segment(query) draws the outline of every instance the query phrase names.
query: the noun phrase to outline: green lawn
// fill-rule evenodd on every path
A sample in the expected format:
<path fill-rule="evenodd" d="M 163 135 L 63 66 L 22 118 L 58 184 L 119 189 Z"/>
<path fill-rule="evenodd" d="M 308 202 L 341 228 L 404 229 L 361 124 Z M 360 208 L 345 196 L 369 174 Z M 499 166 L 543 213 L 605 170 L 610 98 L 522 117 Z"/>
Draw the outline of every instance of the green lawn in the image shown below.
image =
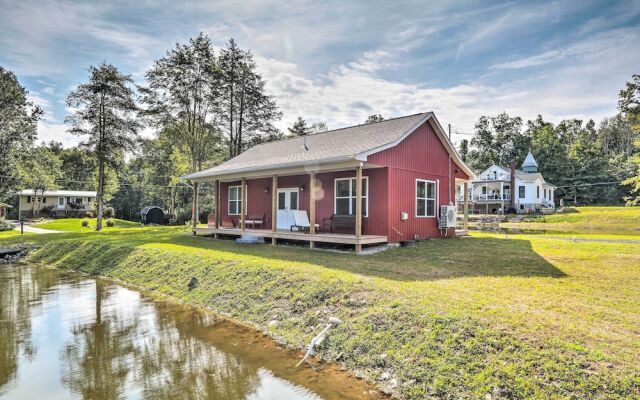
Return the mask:
<path fill-rule="evenodd" d="M 65 218 L 63 219 L 58 219 L 51 221 L 33 225 L 36 227 L 46 229 L 70 232 L 82 232 L 94 230 L 96 225 L 96 218 L 89 219 L 89 227 L 82 227 L 82 218 Z M 111 220 L 115 223 L 115 227 L 108 227 L 106 223 L 107 219 L 103 219 L 103 229 L 107 230 L 111 230 L 133 228 L 140 228 L 140 224 L 136 222 L 128 221 L 115 218 Z"/>
<path fill-rule="evenodd" d="M 383 386 L 392 387 L 384 376 L 386 371 L 400 383 L 392 391 L 402 398 L 483 398 L 490 392 L 493 398 L 638 398 L 640 391 L 640 245 L 612 243 L 579 243 L 533 235 L 514 236 L 475 234 L 469 238 L 420 242 L 415 248 L 401 248 L 370 256 L 321 252 L 295 247 L 262 245 L 250 246 L 192 236 L 182 227 L 158 227 L 152 228 L 0 238 L 0 245 L 32 240 L 42 246 L 30 256 L 29 260 L 107 276 L 147 288 L 152 293 L 171 296 L 251 324 L 294 347 L 303 348 L 330 314 L 345 321 L 323 344 L 318 355 L 328 360 L 340 360 L 351 370 Z M 194 291 L 187 291 L 187 284 L 194 275 L 201 283 Z"/>
<path fill-rule="evenodd" d="M 550 215 L 528 216 L 522 223 L 504 223 L 500 225 L 501 227 L 512 228 L 553 230 L 560 231 L 570 231 L 574 233 L 618 235 L 635 236 L 640 236 L 640 207 L 626 207 L 595 206 L 591 207 L 575 207 L 569 208 L 564 212 Z"/>

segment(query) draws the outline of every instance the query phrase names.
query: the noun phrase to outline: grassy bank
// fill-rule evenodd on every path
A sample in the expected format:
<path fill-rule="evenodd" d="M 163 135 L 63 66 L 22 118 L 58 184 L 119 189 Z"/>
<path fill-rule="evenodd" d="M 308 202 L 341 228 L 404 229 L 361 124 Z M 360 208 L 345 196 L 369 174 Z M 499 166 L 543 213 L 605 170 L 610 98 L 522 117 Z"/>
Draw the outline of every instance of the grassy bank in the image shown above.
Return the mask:
<path fill-rule="evenodd" d="M 508 240 L 482 235 L 462 239 L 421 242 L 415 248 L 399 249 L 367 257 L 312 251 L 300 248 L 261 246 L 240 246 L 235 243 L 188 236 L 179 228 L 147 228 L 98 233 L 75 233 L 4 238 L 1 242 L 38 241 L 41 247 L 31 255 L 29 260 L 116 278 L 200 306 L 206 307 L 262 329 L 288 345 L 302 349 L 330 316 L 337 316 L 345 322 L 324 342 L 318 354 L 326 360 L 337 361 L 404 398 L 444 397 L 451 398 L 480 398 L 489 393 L 496 398 L 626 398 L 640 395 L 640 345 L 637 328 L 640 324 L 640 245 L 607 243 L 578 243 L 524 237 Z M 200 285 L 190 292 L 186 287 L 191 277 L 197 277 Z"/>

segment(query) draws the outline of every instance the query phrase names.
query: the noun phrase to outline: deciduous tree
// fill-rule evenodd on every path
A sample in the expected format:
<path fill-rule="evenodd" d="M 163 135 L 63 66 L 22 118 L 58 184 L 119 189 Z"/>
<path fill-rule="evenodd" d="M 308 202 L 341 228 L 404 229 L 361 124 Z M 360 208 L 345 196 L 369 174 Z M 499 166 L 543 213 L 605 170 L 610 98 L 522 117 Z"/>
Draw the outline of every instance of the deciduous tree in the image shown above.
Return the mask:
<path fill-rule="evenodd" d="M 20 154 L 29 150 L 37 135 L 37 123 L 42 114 L 42 110 L 27 99 L 27 91 L 21 86 L 16 77 L 12 72 L 0 67 L 0 201 L 7 199 L 19 185 L 18 165 Z"/>
<path fill-rule="evenodd" d="M 198 171 L 215 157 L 220 147 L 220 136 L 219 129 L 220 115 L 216 108 L 220 94 L 220 75 L 213 47 L 209 37 L 201 33 L 186 44 L 176 44 L 175 48 L 168 51 L 164 57 L 156 61 L 146 75 L 147 86 L 141 89 L 142 99 L 147 108 L 141 114 L 149 118 L 155 128 L 164 135 L 171 137 L 176 144 L 185 150 L 189 157 L 192 171 Z"/>
<path fill-rule="evenodd" d="M 623 115 L 627 118 L 634 132 L 640 136 L 640 74 L 634 74 L 631 81 L 627 82 L 625 88 L 620 91 L 619 98 L 619 109 Z M 640 205 L 640 139 L 636 135 L 635 143 L 637 153 L 633 156 L 632 161 L 636 166 L 636 175 L 624 181 L 625 184 L 630 186 L 632 194 L 626 198 L 627 205 Z"/>

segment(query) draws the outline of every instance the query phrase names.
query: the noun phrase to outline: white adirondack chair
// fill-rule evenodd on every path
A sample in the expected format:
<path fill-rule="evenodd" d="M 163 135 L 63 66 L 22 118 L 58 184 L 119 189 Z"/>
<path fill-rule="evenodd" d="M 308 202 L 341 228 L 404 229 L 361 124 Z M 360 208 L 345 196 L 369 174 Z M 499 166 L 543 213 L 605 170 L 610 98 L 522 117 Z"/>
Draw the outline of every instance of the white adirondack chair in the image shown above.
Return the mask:
<path fill-rule="evenodd" d="M 300 231 L 304 232 L 310 230 L 310 222 L 306 211 L 300 210 L 292 210 L 294 223 L 290 228 L 291 231 Z M 319 228 L 319 224 L 315 224 L 317 231 Z"/>

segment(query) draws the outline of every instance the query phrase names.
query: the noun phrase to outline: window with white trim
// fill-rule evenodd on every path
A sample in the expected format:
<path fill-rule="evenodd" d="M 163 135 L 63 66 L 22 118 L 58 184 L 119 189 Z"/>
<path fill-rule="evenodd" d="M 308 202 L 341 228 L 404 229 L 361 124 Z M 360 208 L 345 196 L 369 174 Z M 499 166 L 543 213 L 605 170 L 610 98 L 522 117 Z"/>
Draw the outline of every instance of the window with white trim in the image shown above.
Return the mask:
<path fill-rule="evenodd" d="M 242 186 L 230 186 L 228 191 L 229 195 L 228 202 L 228 215 L 240 215 L 242 208 Z"/>
<path fill-rule="evenodd" d="M 334 214 L 343 215 L 354 215 L 356 210 L 356 178 L 336 178 L 334 184 Z M 362 208 L 364 212 L 364 216 L 368 217 L 368 177 L 363 177 L 362 182 Z"/>
<path fill-rule="evenodd" d="M 416 180 L 416 217 L 435 217 L 436 213 L 436 200 L 437 186 L 435 181 L 419 180 Z"/>

